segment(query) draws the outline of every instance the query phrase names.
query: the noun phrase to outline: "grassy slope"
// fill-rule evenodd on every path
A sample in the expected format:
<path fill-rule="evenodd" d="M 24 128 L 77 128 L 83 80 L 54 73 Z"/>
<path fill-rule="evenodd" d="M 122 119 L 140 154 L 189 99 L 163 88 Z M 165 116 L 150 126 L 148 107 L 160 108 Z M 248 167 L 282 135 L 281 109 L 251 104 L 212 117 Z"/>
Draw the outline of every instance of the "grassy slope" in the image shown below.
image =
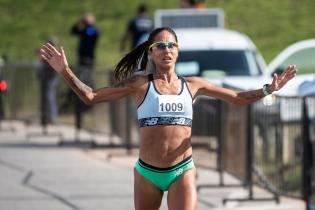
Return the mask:
<path fill-rule="evenodd" d="M 77 39 L 69 34 L 69 29 L 81 14 L 89 11 L 95 13 L 97 20 L 97 26 L 101 29 L 102 34 L 97 51 L 97 62 L 98 66 L 107 68 L 115 64 L 122 55 L 118 50 L 119 40 L 124 31 L 128 19 L 134 15 L 137 6 L 142 0 L 122 0 L 118 1 L 112 0 L 56 0 L 52 1 L 48 0 L 0 0 L 0 54 L 6 53 L 12 61 L 24 61 L 28 62 L 36 59 L 32 50 L 39 46 L 50 35 L 54 35 L 58 37 L 61 45 L 63 45 L 69 57 L 70 63 L 75 63 L 75 50 Z M 314 11 L 315 7 L 315 1 L 310 0 L 206 0 L 207 7 L 219 7 L 224 9 L 226 16 L 226 27 L 243 32 L 250 36 L 255 42 L 265 58 L 268 62 L 279 52 L 288 45 L 298 40 L 314 37 L 315 29 L 313 25 L 315 21 Z M 150 14 L 152 17 L 156 8 L 175 8 L 178 4 L 179 0 L 172 0 L 168 1 L 160 0 L 146 1 L 150 9 Z"/>

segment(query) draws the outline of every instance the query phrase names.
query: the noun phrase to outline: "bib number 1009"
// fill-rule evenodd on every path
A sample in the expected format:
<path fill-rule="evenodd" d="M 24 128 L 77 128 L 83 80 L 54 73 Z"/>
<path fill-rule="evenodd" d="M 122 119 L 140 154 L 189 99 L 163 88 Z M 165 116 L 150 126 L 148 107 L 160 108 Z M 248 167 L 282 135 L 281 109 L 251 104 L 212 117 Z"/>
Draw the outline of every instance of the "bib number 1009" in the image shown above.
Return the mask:
<path fill-rule="evenodd" d="M 160 103 L 159 111 L 162 112 L 181 112 L 183 111 L 183 107 L 184 107 L 182 103 Z"/>
<path fill-rule="evenodd" d="M 184 112 L 184 102 L 182 97 L 177 95 L 160 95 L 159 98 L 159 112 Z"/>

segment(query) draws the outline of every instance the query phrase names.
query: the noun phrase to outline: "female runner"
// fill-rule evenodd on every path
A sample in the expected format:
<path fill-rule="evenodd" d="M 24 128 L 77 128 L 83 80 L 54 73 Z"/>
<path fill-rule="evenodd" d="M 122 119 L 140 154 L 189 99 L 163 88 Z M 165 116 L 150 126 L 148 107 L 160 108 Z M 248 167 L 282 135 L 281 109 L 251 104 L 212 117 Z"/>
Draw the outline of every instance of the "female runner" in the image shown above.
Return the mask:
<path fill-rule="evenodd" d="M 170 210 L 197 210 L 197 198 L 195 177 L 196 171 L 192 158 L 191 131 L 193 114 L 192 104 L 196 97 L 203 95 L 217 98 L 233 104 L 244 105 L 254 102 L 275 91 L 280 89 L 296 75 L 296 66 L 290 66 L 280 75 L 274 75 L 272 83 L 265 85 L 262 89 L 240 92 L 216 86 L 199 77 L 188 77 L 184 78 L 177 75 L 175 71 L 175 65 L 180 47 L 175 32 L 170 28 L 156 28 L 150 35 L 147 41 L 135 48 L 119 61 L 115 68 L 114 75 L 119 82 L 117 85 L 93 90 L 78 79 L 70 69 L 63 49 L 59 50 L 48 43 L 41 47 L 41 56 L 65 79 L 68 84 L 86 104 L 90 105 L 100 102 L 106 102 L 116 100 L 126 96 L 131 96 L 137 106 L 138 119 L 140 128 L 140 141 L 139 158 L 135 165 L 134 176 L 134 202 L 136 210 L 159 210 L 164 191 L 168 191 L 167 203 Z"/>

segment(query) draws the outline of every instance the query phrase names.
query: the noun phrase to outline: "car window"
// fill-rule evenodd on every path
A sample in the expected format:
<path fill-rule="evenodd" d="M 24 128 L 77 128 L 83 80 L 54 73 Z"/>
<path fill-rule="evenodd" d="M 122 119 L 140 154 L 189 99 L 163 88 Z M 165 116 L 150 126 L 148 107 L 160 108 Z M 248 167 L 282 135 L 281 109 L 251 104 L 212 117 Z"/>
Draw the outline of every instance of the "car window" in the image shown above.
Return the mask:
<path fill-rule="evenodd" d="M 279 69 L 285 69 L 288 65 L 293 64 L 297 65 L 298 71 L 299 69 L 298 74 L 302 74 L 315 73 L 315 48 L 305 48 L 296 52 L 290 56 L 283 62 L 281 64 Z"/>
<path fill-rule="evenodd" d="M 260 75 L 261 71 L 256 60 L 256 56 L 255 52 L 248 50 L 203 50 L 201 51 L 183 51 L 179 52 L 178 61 L 177 60 L 176 71 L 177 73 L 183 76 L 191 75 L 204 76 L 239 76 Z"/>

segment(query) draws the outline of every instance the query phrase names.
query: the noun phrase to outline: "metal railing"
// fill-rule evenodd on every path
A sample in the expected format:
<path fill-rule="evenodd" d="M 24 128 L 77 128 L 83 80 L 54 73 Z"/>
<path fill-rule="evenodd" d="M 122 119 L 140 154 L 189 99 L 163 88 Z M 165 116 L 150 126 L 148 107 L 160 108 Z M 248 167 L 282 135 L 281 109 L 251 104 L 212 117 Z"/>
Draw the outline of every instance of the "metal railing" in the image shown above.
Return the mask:
<path fill-rule="evenodd" d="M 194 135 L 204 135 L 215 136 L 218 144 L 219 149 L 215 151 L 218 159 L 216 167 L 219 172 L 226 171 L 238 178 L 244 185 L 248 187 L 248 198 L 230 199 L 226 199 L 223 201 L 236 200 L 240 201 L 249 200 L 260 200 L 273 199 L 279 203 L 279 195 L 284 195 L 302 199 L 307 202 L 311 202 L 312 192 L 312 174 L 313 166 L 312 141 L 315 141 L 314 134 L 314 109 L 315 98 L 310 97 L 306 98 L 296 97 L 274 97 L 271 104 L 265 103 L 265 100 L 261 100 L 246 107 L 237 107 L 212 99 L 204 99 L 195 104 L 199 113 L 195 115 L 194 121 L 198 125 L 193 132 Z M 252 189 L 254 185 L 258 185 L 270 191 L 273 196 L 269 198 L 254 198 Z M 224 181 L 220 180 L 217 186 L 225 186 Z M 203 185 L 198 188 L 213 187 L 213 185 Z M 206 125 L 209 129 L 205 129 L 200 125 Z"/>
<path fill-rule="evenodd" d="M 304 199 L 309 203 L 312 193 L 312 173 L 313 165 L 312 144 L 314 140 L 315 98 L 285 97 L 275 97 L 272 104 L 266 104 L 263 99 L 246 107 L 239 107 L 227 104 L 221 101 L 206 97 L 200 97 L 194 104 L 194 118 L 192 134 L 192 143 L 195 150 L 196 163 L 217 170 L 220 175 L 220 181 L 215 187 L 229 186 L 223 179 L 222 173 L 227 172 L 238 178 L 244 186 L 249 187 L 249 199 L 253 198 L 251 187 L 257 184 L 269 190 L 273 195 L 272 199 L 278 200 L 280 194 Z M 82 128 L 94 132 L 101 132 L 116 137 L 119 141 L 111 142 L 107 145 L 93 145 L 97 146 L 116 146 L 130 149 L 139 145 L 139 136 L 135 107 L 130 98 L 125 98 L 115 102 L 98 104 L 83 114 Z M 29 123 L 40 123 L 39 102 L 40 90 L 35 70 L 36 65 L 8 65 L 4 67 L 3 75 L 8 83 L 8 90 L 2 97 L 6 118 L 23 120 Z M 112 84 L 110 71 L 94 69 L 95 87 L 100 87 Z M 59 122 L 75 126 L 73 107 L 68 110 L 61 110 L 59 114 Z M 68 89 L 63 81 L 58 88 L 58 97 L 59 105 L 68 100 L 65 93 Z M 213 154 L 206 158 L 200 154 L 198 148 L 205 148 L 208 154 Z M 198 186 L 200 189 L 207 186 Z"/>
<path fill-rule="evenodd" d="M 29 63 L 23 64 L 8 64 L 3 67 L 3 77 L 7 80 L 8 86 L 6 93 L 2 95 L 2 99 L 5 115 L 5 119 L 15 119 L 24 121 L 26 125 L 35 124 L 41 124 L 40 101 L 40 95 L 41 91 L 40 86 L 40 81 L 37 75 L 37 64 Z M 100 104 L 97 104 L 86 110 L 82 111 L 82 118 L 80 123 L 81 129 L 91 131 L 89 132 L 104 134 L 111 136 L 115 139 L 115 144 L 125 144 L 123 139 L 114 136 L 116 134 L 111 132 L 111 123 L 110 104 L 104 103 Z M 59 112 L 57 124 L 64 124 L 76 127 L 75 102 L 75 96 L 71 99 L 69 92 L 70 90 L 64 81 L 60 81 L 57 90 L 57 97 Z M 106 69 L 93 69 L 92 74 L 95 82 L 95 86 L 100 87 L 108 85 L 110 75 Z M 73 69 L 76 73 L 76 69 L 74 66 Z"/>

